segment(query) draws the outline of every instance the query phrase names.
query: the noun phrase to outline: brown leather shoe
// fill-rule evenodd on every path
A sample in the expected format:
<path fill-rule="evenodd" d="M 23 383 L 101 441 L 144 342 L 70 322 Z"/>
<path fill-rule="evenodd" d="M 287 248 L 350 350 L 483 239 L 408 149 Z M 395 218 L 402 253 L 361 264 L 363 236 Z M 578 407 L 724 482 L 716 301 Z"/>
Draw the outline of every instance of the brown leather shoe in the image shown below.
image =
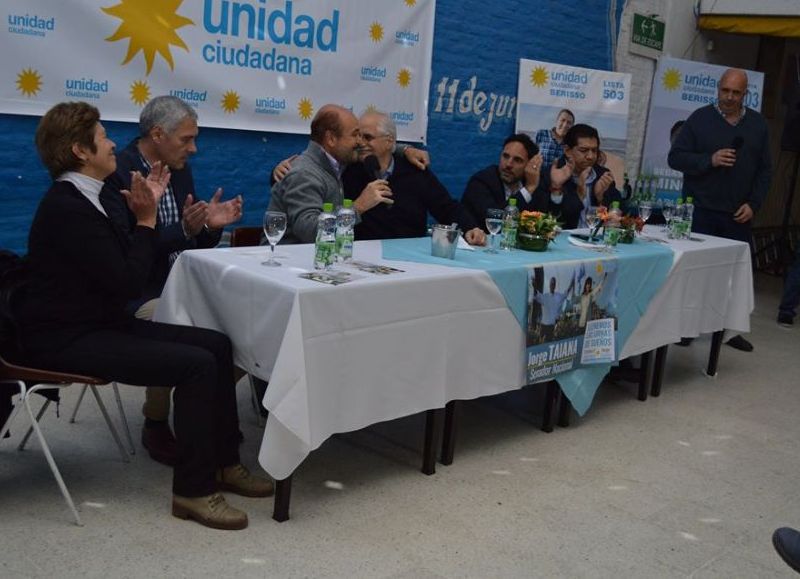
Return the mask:
<path fill-rule="evenodd" d="M 226 530 L 240 530 L 248 527 L 248 518 L 246 513 L 229 505 L 220 493 L 216 493 L 207 496 L 190 498 L 173 495 L 172 510 L 172 515 L 183 520 L 192 519 L 205 526 L 212 528 Z"/>
<path fill-rule="evenodd" d="M 151 458 L 156 461 L 169 466 L 175 466 L 178 461 L 178 452 L 177 443 L 168 423 L 169 422 L 156 422 L 155 426 L 145 423 L 142 430 L 142 445 L 148 452 Z"/>
<path fill-rule="evenodd" d="M 245 467 L 241 463 L 226 467 L 217 472 L 217 481 L 219 484 L 219 489 L 231 492 L 248 497 L 266 497 L 271 496 L 274 492 L 274 486 L 272 481 L 266 478 L 254 475 Z"/>

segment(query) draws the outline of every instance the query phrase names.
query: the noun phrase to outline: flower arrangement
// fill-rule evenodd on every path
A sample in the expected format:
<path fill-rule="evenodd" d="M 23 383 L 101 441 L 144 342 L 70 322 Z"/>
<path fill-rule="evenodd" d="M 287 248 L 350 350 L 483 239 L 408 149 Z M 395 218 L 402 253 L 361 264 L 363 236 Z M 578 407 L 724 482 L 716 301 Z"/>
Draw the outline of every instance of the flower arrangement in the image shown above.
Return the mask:
<path fill-rule="evenodd" d="M 615 226 L 619 228 L 619 241 L 626 243 L 632 243 L 636 233 L 641 232 L 645 223 L 640 216 L 624 215 L 619 219 L 619 223 Z M 596 223 L 591 229 L 590 234 L 592 238 L 601 237 L 600 231 L 605 229 L 609 224 L 608 221 L 612 216 L 608 209 L 603 206 L 596 207 Z"/>
<path fill-rule="evenodd" d="M 519 228 L 519 232 L 542 237 L 552 241 L 560 231 L 559 223 L 553 215 L 537 211 L 522 211 L 520 215 Z"/>

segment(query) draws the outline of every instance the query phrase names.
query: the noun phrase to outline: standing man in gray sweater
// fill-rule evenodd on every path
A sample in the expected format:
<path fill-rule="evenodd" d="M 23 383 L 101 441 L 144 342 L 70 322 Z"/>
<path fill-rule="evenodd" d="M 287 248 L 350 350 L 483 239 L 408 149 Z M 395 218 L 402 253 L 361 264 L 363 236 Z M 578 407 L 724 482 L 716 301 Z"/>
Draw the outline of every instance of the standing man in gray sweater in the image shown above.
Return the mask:
<path fill-rule="evenodd" d="M 676 137 L 668 156 L 669 167 L 684 173 L 683 196 L 694 198 L 693 231 L 750 243 L 752 218 L 762 204 L 770 185 L 771 169 L 767 123 L 758 112 L 743 105 L 748 85 L 747 73 L 740 69 L 726 69 L 717 84 L 718 102 L 701 107 L 691 114 Z M 752 351 L 753 346 L 740 335 L 726 342 L 737 350 Z"/>

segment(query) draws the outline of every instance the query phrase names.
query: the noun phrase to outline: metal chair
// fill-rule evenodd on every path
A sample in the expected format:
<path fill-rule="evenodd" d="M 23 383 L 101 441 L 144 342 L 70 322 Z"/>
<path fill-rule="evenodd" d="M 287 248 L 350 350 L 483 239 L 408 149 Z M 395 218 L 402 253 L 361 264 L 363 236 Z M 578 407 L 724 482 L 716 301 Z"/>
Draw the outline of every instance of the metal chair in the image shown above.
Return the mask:
<path fill-rule="evenodd" d="M 121 399 L 117 382 L 112 382 L 111 384 L 119 413 L 129 447 L 129 451 L 131 455 L 135 455 L 135 445 Z M 91 384 L 85 383 L 82 388 L 70 418 L 69 423 L 75 424 L 77 414 L 85 394 Z"/>
<path fill-rule="evenodd" d="M 38 422 L 51 402 L 47 398 L 38 413 L 34 414 L 31 404 L 31 395 L 41 390 L 51 388 L 65 388 L 77 383 L 82 383 L 91 389 L 106 422 L 117 445 L 124 462 L 130 462 L 128 455 L 97 391 L 97 386 L 107 384 L 107 381 L 98 378 L 66 373 L 50 371 L 12 364 L 0 355 L 0 382 L 15 384 L 19 387 L 19 400 L 15 403 L 10 415 L 0 430 L 0 441 L 5 436 L 20 410 L 24 406 L 31 420 L 31 426 L 18 446 L 18 450 L 23 450 L 31 434 L 35 432 L 64 499 L 73 515 L 77 525 L 82 526 L 82 521 L 53 457 L 40 426 Z"/>

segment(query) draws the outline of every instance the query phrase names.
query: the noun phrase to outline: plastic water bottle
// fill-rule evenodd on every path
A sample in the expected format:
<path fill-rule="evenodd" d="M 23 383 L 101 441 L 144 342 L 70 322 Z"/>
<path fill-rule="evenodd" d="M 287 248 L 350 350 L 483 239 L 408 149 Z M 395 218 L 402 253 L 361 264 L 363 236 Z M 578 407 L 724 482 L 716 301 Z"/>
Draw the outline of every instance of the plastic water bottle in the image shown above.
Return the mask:
<path fill-rule="evenodd" d="M 682 239 L 685 226 L 684 223 L 684 214 L 683 199 L 678 198 L 673 212 L 669 237 L 673 239 Z"/>
<path fill-rule="evenodd" d="M 342 206 L 336 214 L 336 226 L 335 243 L 336 261 L 341 262 L 347 262 L 352 259 L 354 238 L 354 227 L 356 220 L 355 212 L 352 208 L 352 199 L 345 199 Z"/>
<path fill-rule="evenodd" d="M 334 261 L 335 256 L 336 234 L 336 217 L 333 213 L 333 203 L 323 203 L 323 210 L 318 217 L 318 225 L 315 246 L 314 269 L 327 269 L 331 267 Z"/>
<path fill-rule="evenodd" d="M 510 198 L 504 212 L 501 247 L 506 250 L 510 250 L 516 247 L 517 243 L 517 235 L 520 213 L 516 206 L 517 200 L 514 198 Z"/>
<path fill-rule="evenodd" d="M 693 204 L 693 197 L 688 196 L 684 205 L 684 219 L 686 223 L 686 233 L 685 237 L 688 238 L 691 236 L 693 216 L 694 205 Z"/>

